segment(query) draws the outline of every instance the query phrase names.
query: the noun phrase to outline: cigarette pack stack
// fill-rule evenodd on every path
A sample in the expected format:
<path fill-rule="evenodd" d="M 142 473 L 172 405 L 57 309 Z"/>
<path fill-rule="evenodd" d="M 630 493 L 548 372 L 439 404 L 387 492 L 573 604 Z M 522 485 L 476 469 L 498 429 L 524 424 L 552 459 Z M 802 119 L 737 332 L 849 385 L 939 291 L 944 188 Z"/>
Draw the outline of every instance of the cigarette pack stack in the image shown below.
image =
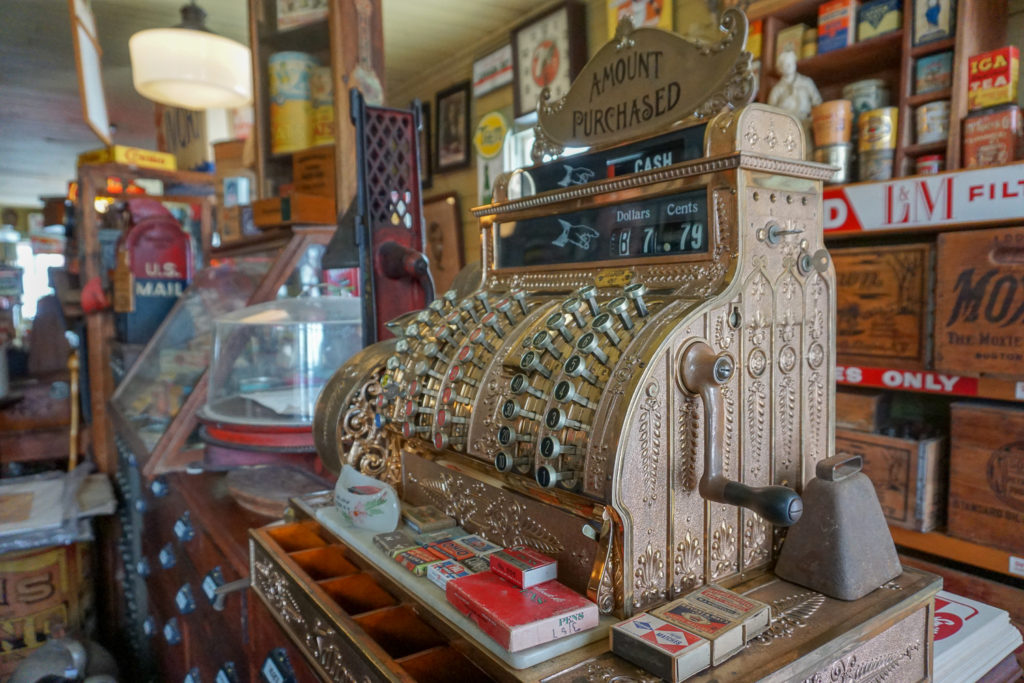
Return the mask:
<path fill-rule="evenodd" d="M 557 561 L 524 546 L 517 546 L 488 554 L 491 572 L 520 588 L 528 588 L 549 581 L 554 580 L 557 576 Z"/>
<path fill-rule="evenodd" d="M 610 631 L 610 646 L 615 654 L 672 683 L 682 681 L 710 666 L 711 662 L 711 645 L 708 640 L 650 614 L 643 613 L 613 626 Z"/>
<path fill-rule="evenodd" d="M 393 558 L 398 554 L 414 548 L 418 545 L 408 533 L 402 530 L 395 530 L 397 531 L 383 533 L 375 535 L 373 539 L 374 544 L 386 554 Z"/>
<path fill-rule="evenodd" d="M 486 633 L 510 652 L 516 652 L 593 628 L 599 623 L 597 605 L 555 580 L 528 588 L 519 588 L 490 571 L 450 580 L 446 583 L 446 595 L 449 602 L 472 620 Z"/>
<path fill-rule="evenodd" d="M 477 556 L 466 560 L 461 563 L 467 570 L 473 573 L 490 572 L 490 565 L 486 557 L 481 556 Z"/>
<path fill-rule="evenodd" d="M 453 560 L 444 560 L 427 566 L 427 578 L 433 583 L 443 590 L 446 590 L 446 584 L 451 580 L 471 575 L 471 572 L 466 569 L 463 565 Z"/>
<path fill-rule="evenodd" d="M 418 576 L 424 576 L 429 566 L 447 559 L 424 547 L 414 547 L 414 548 L 398 553 L 394 556 L 395 561 Z"/>
<path fill-rule="evenodd" d="M 655 615 L 681 628 L 710 641 L 712 661 L 714 665 L 720 664 L 739 651 L 749 639 L 757 636 L 767 628 L 770 620 L 770 609 L 768 605 L 745 597 L 716 585 L 708 585 L 654 611 Z"/>
<path fill-rule="evenodd" d="M 457 540 L 446 540 L 446 541 L 431 543 L 426 547 L 436 554 L 460 562 L 477 556 L 472 550 Z"/>
<path fill-rule="evenodd" d="M 414 538 L 417 544 L 426 546 L 431 544 L 451 540 L 460 539 L 468 534 L 462 527 L 452 526 L 437 531 L 433 531 L 417 534 Z"/>
<path fill-rule="evenodd" d="M 490 542 L 478 535 L 467 535 L 458 539 L 461 544 L 473 550 L 476 555 L 485 556 L 502 549 L 501 547 Z"/>

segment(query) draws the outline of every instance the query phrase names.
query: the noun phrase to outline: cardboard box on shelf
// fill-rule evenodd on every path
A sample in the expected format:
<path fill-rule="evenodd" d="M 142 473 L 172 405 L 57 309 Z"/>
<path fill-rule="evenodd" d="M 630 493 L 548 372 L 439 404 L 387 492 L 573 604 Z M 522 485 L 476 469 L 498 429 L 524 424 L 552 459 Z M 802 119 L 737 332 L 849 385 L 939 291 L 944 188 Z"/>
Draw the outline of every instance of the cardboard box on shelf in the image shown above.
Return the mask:
<path fill-rule="evenodd" d="M 785 51 L 792 51 L 799 58 L 802 53 L 803 35 L 809 27 L 805 24 L 801 23 L 789 27 L 778 32 L 776 36 L 775 63 L 778 64 L 779 58 Z"/>
<path fill-rule="evenodd" d="M 1019 49 L 1014 46 L 1007 46 L 1002 48 L 970 57 L 968 61 L 968 101 L 969 109 L 974 110 L 1010 103 L 1016 103 L 1019 71 Z"/>
<path fill-rule="evenodd" d="M 863 471 L 872 481 L 884 514 L 889 524 L 921 532 L 931 531 L 942 524 L 946 506 L 947 476 L 946 439 L 942 437 L 913 439 L 836 428 L 836 454 L 861 455 L 863 462 Z"/>
<path fill-rule="evenodd" d="M 257 200 L 252 206 L 254 224 L 262 229 L 297 224 L 311 224 L 328 225 L 336 222 L 333 198 L 299 194 L 295 193 L 289 196 Z"/>
<path fill-rule="evenodd" d="M 858 5 L 857 0 L 830 0 L 819 5 L 817 32 L 818 36 L 817 47 L 818 54 L 834 51 L 854 44 L 856 39 L 857 9 Z"/>
<path fill-rule="evenodd" d="M 293 156 L 293 181 L 295 192 L 334 198 L 336 194 L 335 149 L 334 145 L 325 145 L 296 152 Z"/>
<path fill-rule="evenodd" d="M 117 163 L 146 168 L 172 171 L 177 170 L 177 163 L 175 155 L 158 151 L 118 145 L 114 145 L 78 154 L 78 166 L 109 163 Z"/>
<path fill-rule="evenodd" d="M 845 387 L 841 387 L 836 390 L 836 402 L 835 407 L 837 428 L 847 429 L 866 432 L 874 432 L 880 429 L 887 417 L 891 394 L 889 392 Z"/>
<path fill-rule="evenodd" d="M 951 405 L 951 440 L 947 530 L 950 535 L 984 545 L 992 546 L 1017 554 L 1024 553 L 1024 426 L 1024 409 L 1016 406 L 980 403 L 958 402 Z"/>

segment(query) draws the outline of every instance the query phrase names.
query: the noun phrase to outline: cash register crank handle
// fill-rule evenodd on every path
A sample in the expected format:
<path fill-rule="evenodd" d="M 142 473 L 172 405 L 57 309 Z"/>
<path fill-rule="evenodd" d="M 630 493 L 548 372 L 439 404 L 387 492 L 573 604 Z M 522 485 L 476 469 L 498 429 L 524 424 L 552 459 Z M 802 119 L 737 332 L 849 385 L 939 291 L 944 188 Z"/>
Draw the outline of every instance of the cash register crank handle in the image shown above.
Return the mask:
<path fill-rule="evenodd" d="M 402 279 L 406 278 L 416 280 L 424 291 L 426 305 L 433 301 L 435 294 L 433 281 L 426 256 L 420 252 L 401 245 L 393 241 L 386 241 L 379 245 L 378 252 L 380 271 L 387 277 L 393 279 Z"/>
<path fill-rule="evenodd" d="M 684 387 L 689 391 L 700 396 L 704 405 L 705 417 L 705 457 L 704 472 L 699 484 L 699 492 L 705 499 L 748 508 L 773 524 L 780 526 L 790 526 L 800 518 L 804 506 L 798 492 L 783 486 L 752 487 L 727 478 L 723 472 L 723 458 L 725 420 L 721 386 L 731 378 L 735 366 L 727 355 L 716 355 L 709 345 L 702 341 L 695 341 L 685 349 L 680 361 L 680 374 Z"/>

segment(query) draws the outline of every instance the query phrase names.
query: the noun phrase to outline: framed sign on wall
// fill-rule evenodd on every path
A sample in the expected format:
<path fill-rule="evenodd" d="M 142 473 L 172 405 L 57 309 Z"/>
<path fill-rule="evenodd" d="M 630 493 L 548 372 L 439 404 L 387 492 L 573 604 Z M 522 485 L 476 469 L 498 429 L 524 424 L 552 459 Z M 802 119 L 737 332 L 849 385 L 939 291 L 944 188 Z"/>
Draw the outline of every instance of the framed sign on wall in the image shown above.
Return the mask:
<path fill-rule="evenodd" d="M 586 61 L 586 26 L 584 6 L 574 0 L 570 0 L 557 6 L 550 11 L 519 26 L 512 33 L 514 84 L 514 114 L 516 118 L 535 111 L 540 94 L 545 87 L 550 88 L 551 100 L 557 100 L 566 94 L 573 80 Z"/>
<path fill-rule="evenodd" d="M 470 141 L 469 124 L 470 102 L 470 82 L 466 81 L 438 93 L 436 97 L 436 171 L 441 172 L 466 167 L 470 161 Z"/>

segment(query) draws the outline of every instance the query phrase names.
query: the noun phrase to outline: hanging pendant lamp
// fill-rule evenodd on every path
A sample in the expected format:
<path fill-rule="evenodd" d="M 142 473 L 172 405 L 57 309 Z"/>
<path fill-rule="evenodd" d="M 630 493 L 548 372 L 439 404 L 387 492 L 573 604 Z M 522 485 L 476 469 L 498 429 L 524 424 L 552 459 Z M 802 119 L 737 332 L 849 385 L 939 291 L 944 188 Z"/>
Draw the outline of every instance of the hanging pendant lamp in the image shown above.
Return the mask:
<path fill-rule="evenodd" d="M 162 104 L 194 110 L 239 107 L 252 102 L 251 52 L 248 47 L 212 32 L 205 25 L 206 13 L 193 1 L 181 8 L 182 23 L 172 28 L 147 29 L 136 33 L 128 40 L 134 87 L 142 96 Z"/>

